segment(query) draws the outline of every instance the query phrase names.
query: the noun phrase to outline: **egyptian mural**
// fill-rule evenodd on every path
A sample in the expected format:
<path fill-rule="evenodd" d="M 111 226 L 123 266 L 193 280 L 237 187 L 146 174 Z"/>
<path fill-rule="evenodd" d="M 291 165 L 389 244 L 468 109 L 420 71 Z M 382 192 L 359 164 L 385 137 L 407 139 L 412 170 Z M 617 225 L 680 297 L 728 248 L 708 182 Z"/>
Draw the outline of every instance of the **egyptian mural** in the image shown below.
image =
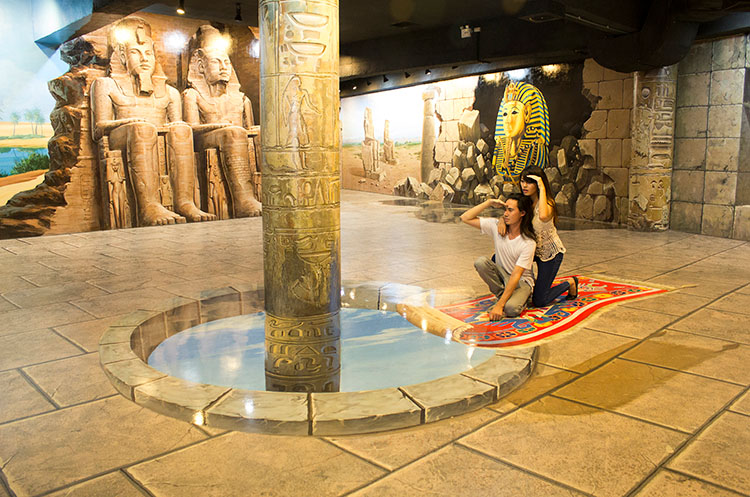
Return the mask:
<path fill-rule="evenodd" d="M 36 188 L 16 194 L 0 210 L 0 237 L 22 236 L 177 223 L 260 215 L 259 127 L 253 122 L 258 106 L 258 30 L 241 26 L 212 26 L 207 22 L 147 14 L 129 17 L 62 45 L 58 57 L 69 66 L 67 72 L 48 81 L 48 92 L 56 103 L 50 114 L 53 134 L 48 143 L 50 170 Z"/>
<path fill-rule="evenodd" d="M 627 222 L 627 176 L 621 174 L 626 163 L 605 163 L 609 168 L 602 167 L 596 138 L 607 138 L 607 110 L 594 112 L 601 99 L 597 87 L 584 83 L 584 63 L 551 65 L 464 78 L 342 99 L 342 116 L 344 135 L 342 178 L 343 187 L 460 204 L 476 204 L 488 197 L 507 194 L 514 190 L 521 172 L 526 166 L 537 165 L 546 170 L 560 211 L 565 216 L 612 222 Z M 619 135 L 606 144 L 619 144 L 617 161 L 624 160 L 623 137 Z M 602 111 L 605 117 L 603 137 L 595 127 Z M 620 80 L 620 103 L 626 90 Z"/>
<path fill-rule="evenodd" d="M 46 54 L 33 43 L 32 4 L 24 0 L 4 0 L 0 6 L 0 43 L 4 48 L 0 57 L 0 65 L 3 69 L 0 79 L 0 186 L 34 176 L 31 172 L 47 169 L 49 162 L 46 145 L 53 132 L 49 118 L 55 102 L 47 87 L 47 81 L 67 71 L 67 65 L 61 61 L 59 53 Z M 0 205 L 6 201 L 0 191 Z M 23 179 L 18 176 L 26 172 Z"/>

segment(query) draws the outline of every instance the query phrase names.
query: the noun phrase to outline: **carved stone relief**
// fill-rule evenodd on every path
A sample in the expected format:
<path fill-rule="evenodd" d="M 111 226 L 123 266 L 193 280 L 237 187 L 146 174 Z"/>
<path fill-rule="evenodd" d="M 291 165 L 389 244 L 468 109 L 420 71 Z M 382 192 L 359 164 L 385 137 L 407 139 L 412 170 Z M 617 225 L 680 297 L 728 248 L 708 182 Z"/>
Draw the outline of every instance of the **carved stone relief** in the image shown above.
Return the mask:
<path fill-rule="evenodd" d="M 338 7 L 335 1 L 293 1 L 263 0 L 259 6 L 261 30 L 261 93 L 264 104 L 261 112 L 263 171 L 263 199 L 267 374 L 267 389 L 299 391 L 338 391 L 340 282 L 339 191 L 340 187 L 338 105 Z"/>
<path fill-rule="evenodd" d="M 669 229 L 671 186 L 674 143 L 677 65 L 646 72 L 636 73 L 635 81 L 636 101 L 632 131 L 632 154 L 630 170 L 629 208 L 628 226 L 632 229 L 651 231 L 659 231 Z"/>

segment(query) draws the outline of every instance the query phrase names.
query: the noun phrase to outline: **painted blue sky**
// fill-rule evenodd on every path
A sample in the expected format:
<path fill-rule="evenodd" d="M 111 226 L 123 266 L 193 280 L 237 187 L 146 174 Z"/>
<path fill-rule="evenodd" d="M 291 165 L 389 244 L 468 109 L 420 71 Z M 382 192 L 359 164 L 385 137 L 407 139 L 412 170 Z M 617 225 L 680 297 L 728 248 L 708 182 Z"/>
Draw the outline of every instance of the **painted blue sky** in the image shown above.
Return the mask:
<path fill-rule="evenodd" d="M 423 121 L 424 105 L 422 94 L 428 86 L 438 86 L 444 89 L 450 86 L 467 86 L 475 88 L 479 77 L 473 76 L 463 78 L 374 93 L 370 94 L 343 98 L 341 102 L 341 116 L 344 144 L 361 143 L 364 139 L 364 118 L 365 108 L 372 108 L 375 136 L 379 141 L 383 141 L 384 123 L 386 119 L 390 121 L 390 139 L 396 142 L 412 141 L 421 142 Z"/>
<path fill-rule="evenodd" d="M 65 73 L 69 66 L 60 60 L 59 50 L 49 57 L 34 43 L 31 2 L 27 0 L 1 0 L 0 5 L 0 46 L 4 47 L 0 54 L 0 66 L 3 70 L 0 74 L 0 121 L 8 121 L 11 112 L 18 112 L 23 122 L 23 112 L 28 109 L 39 108 L 47 120 L 55 102 L 47 88 L 47 82 Z"/>

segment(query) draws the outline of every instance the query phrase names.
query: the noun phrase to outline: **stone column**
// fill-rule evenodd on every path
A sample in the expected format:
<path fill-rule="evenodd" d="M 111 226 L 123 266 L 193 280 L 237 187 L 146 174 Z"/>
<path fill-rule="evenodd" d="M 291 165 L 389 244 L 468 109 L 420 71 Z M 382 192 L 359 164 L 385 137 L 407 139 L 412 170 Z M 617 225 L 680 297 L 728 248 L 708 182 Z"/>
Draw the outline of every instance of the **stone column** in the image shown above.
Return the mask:
<path fill-rule="evenodd" d="M 435 87 L 428 87 L 422 94 L 424 102 L 424 113 L 421 154 L 421 182 L 428 182 L 430 173 L 434 167 L 434 157 L 437 134 L 439 124 L 436 112 L 435 100 L 439 94 L 439 89 Z"/>
<path fill-rule="evenodd" d="M 293 391 L 338 391 L 340 367 L 340 224 L 339 220 L 340 150 L 338 59 L 339 53 L 338 0 L 261 0 L 259 4 L 260 41 L 262 183 L 264 274 L 266 322 L 266 385 L 268 390 Z"/>
<path fill-rule="evenodd" d="M 630 169 L 628 229 L 644 231 L 661 231 L 669 228 L 675 121 L 677 66 L 675 65 L 646 72 L 636 72 L 634 83 L 634 103 L 632 124 L 632 155 Z"/>

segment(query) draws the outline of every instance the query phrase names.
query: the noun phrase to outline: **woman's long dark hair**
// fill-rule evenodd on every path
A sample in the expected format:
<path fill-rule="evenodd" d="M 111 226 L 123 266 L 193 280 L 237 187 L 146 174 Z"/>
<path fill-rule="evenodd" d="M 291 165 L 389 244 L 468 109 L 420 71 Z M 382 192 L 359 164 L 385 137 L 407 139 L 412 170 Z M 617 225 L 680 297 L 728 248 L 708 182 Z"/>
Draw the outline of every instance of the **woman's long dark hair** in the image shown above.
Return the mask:
<path fill-rule="evenodd" d="M 513 193 L 508 196 L 506 200 L 516 200 L 519 211 L 523 211 L 524 213 L 520 225 L 521 233 L 528 238 L 535 241 L 536 239 L 536 235 L 534 230 L 532 221 L 533 217 L 533 203 L 530 197 L 528 197 L 520 193 Z"/>
<path fill-rule="evenodd" d="M 554 224 L 557 225 L 558 219 L 558 215 L 555 201 L 553 199 L 549 181 L 543 169 L 537 166 L 531 166 L 523 170 L 520 179 L 526 183 L 535 183 L 537 182 L 527 177 L 532 175 L 539 176 L 544 184 L 547 202 L 552 210 Z"/>

